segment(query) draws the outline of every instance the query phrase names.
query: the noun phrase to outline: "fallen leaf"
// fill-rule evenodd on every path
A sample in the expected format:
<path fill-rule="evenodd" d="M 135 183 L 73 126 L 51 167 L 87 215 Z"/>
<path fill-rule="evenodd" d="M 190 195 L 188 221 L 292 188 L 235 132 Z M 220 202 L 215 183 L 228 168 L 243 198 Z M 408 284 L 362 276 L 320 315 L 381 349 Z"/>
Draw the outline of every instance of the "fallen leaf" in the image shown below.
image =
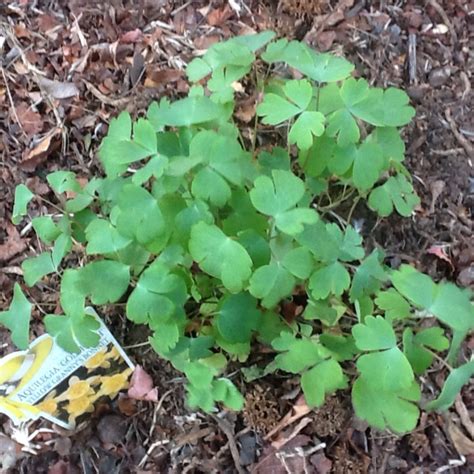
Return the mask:
<path fill-rule="evenodd" d="M 131 86 L 133 87 L 139 82 L 142 77 L 145 62 L 144 58 L 140 53 L 136 53 L 133 57 L 133 61 L 130 70 L 130 78 Z"/>
<path fill-rule="evenodd" d="M 312 410 L 307 404 L 303 395 L 301 395 L 297 400 L 292 408 L 274 428 L 266 435 L 264 439 L 267 440 L 271 439 L 274 435 L 278 433 L 283 429 L 301 418 L 307 414 Z"/>
<path fill-rule="evenodd" d="M 9 222 L 6 223 L 7 238 L 6 242 L 0 245 L 0 262 L 4 262 L 9 260 L 26 249 L 27 246 L 25 241 L 21 237 L 16 227 Z"/>
<path fill-rule="evenodd" d="M 62 131 L 59 127 L 52 130 L 44 137 L 27 153 L 25 157 L 20 164 L 21 168 L 27 171 L 34 171 L 36 167 L 46 159 L 49 154 L 55 147 L 54 142 L 52 139 Z"/>
<path fill-rule="evenodd" d="M 332 464 L 331 460 L 326 457 L 324 453 L 317 453 L 312 456 L 311 456 L 310 460 L 311 464 L 315 467 L 316 471 L 317 474 L 328 474 L 330 473 L 332 468 Z"/>
<path fill-rule="evenodd" d="M 211 10 L 208 14 L 206 18 L 207 22 L 210 26 L 220 26 L 230 18 L 234 13 L 229 7 L 230 6 L 226 5 L 222 8 L 218 8 Z"/>
<path fill-rule="evenodd" d="M 56 99 L 64 99 L 72 97 L 78 95 L 79 91 L 75 84 L 71 82 L 63 82 L 49 79 L 45 78 L 40 78 L 39 81 L 40 86 L 45 90 L 47 94 Z"/>
<path fill-rule="evenodd" d="M 25 183 L 28 188 L 31 191 L 35 194 L 42 196 L 47 195 L 50 191 L 50 189 L 46 182 L 42 180 L 37 176 L 27 178 L 26 183 Z"/>
<path fill-rule="evenodd" d="M 97 425 L 97 434 L 99 438 L 104 444 L 109 445 L 114 445 L 121 444 L 124 440 L 125 437 L 128 430 L 128 420 L 125 418 L 118 415 L 111 414 L 103 416 Z"/>
<path fill-rule="evenodd" d="M 430 204 L 429 214 L 433 214 L 435 211 L 435 205 L 437 200 L 443 191 L 445 187 L 445 182 L 442 180 L 436 180 L 430 184 L 430 189 L 432 196 L 432 200 Z"/>
<path fill-rule="evenodd" d="M 70 438 L 66 437 L 60 437 L 55 440 L 54 445 L 54 451 L 55 451 L 62 457 L 68 456 L 70 453 L 72 445 L 72 442 Z"/>
<path fill-rule="evenodd" d="M 183 76 L 183 72 L 179 70 L 175 69 L 155 69 L 147 71 L 147 76 L 145 82 L 145 87 L 153 87 L 164 86 L 169 83 L 175 83 L 180 80 Z"/>
<path fill-rule="evenodd" d="M 467 267 L 460 271 L 457 278 L 457 282 L 462 286 L 467 288 L 474 285 L 474 265 L 470 265 L 472 266 Z"/>
<path fill-rule="evenodd" d="M 272 441 L 272 446 L 277 450 L 279 450 L 285 446 L 300 433 L 300 431 L 304 428 L 310 423 L 311 423 L 312 419 L 308 417 L 303 417 L 299 422 L 296 427 L 295 427 L 288 433 L 281 433 L 278 439 Z"/>
<path fill-rule="evenodd" d="M 466 430 L 469 434 L 472 439 L 474 439 L 474 423 L 471 419 L 471 417 L 468 409 L 464 403 L 460 394 L 458 394 L 455 401 L 455 407 L 458 414 L 460 416 L 461 422 Z"/>
<path fill-rule="evenodd" d="M 137 412 L 137 408 L 134 400 L 122 394 L 120 394 L 118 401 L 118 405 L 119 411 L 123 414 L 127 416 L 132 416 Z"/>
<path fill-rule="evenodd" d="M 69 462 L 62 460 L 60 460 L 55 463 L 49 466 L 48 470 L 48 474 L 68 474 L 71 472 L 70 468 L 71 466 Z"/>
<path fill-rule="evenodd" d="M 128 397 L 135 400 L 156 401 L 158 400 L 158 390 L 154 385 L 151 376 L 140 366 L 136 366 L 131 378 L 130 385 L 128 391 Z"/>
<path fill-rule="evenodd" d="M 306 462 L 304 456 L 296 452 L 297 449 L 307 446 L 311 441 L 308 435 L 298 435 L 290 440 L 283 450 L 277 450 L 271 445 L 266 446 L 263 451 L 262 455 L 257 465 L 251 470 L 252 474 L 276 474 L 299 473 L 305 472 Z"/>
<path fill-rule="evenodd" d="M 14 26 L 14 32 L 16 37 L 18 38 L 29 39 L 31 38 L 31 34 L 30 30 L 26 27 L 25 23 L 21 22 Z"/>
<path fill-rule="evenodd" d="M 22 102 L 16 106 L 15 111 L 21 126 L 25 132 L 27 134 L 31 136 L 40 133 L 43 127 L 43 121 L 41 115 L 25 103 Z"/>
<path fill-rule="evenodd" d="M 143 35 L 142 31 L 139 29 L 134 29 L 136 30 L 132 30 L 125 33 L 121 36 L 120 41 L 122 43 L 134 43 L 138 42 L 142 39 Z"/>
<path fill-rule="evenodd" d="M 199 50 L 206 50 L 211 46 L 216 43 L 221 39 L 218 35 L 205 35 L 203 36 L 199 36 L 193 40 L 194 46 Z"/>
<path fill-rule="evenodd" d="M 320 50 L 323 51 L 328 51 L 331 47 L 333 43 L 336 38 L 337 33 L 333 30 L 328 30 L 330 31 L 324 31 L 317 35 L 317 44 Z"/>
<path fill-rule="evenodd" d="M 461 430 L 450 418 L 446 417 L 447 423 L 448 425 L 447 430 L 450 438 L 454 446 L 459 454 L 464 456 L 473 455 L 474 453 L 474 441 L 470 440 L 467 436 L 465 436 Z"/>
<path fill-rule="evenodd" d="M 240 103 L 237 108 L 235 115 L 238 119 L 245 123 L 249 123 L 254 117 L 256 112 L 256 103 L 254 98 L 251 98 L 251 100 Z"/>
<path fill-rule="evenodd" d="M 447 262 L 451 267 L 454 271 L 454 266 L 451 259 L 446 252 L 446 247 L 443 245 L 434 245 L 427 249 L 426 253 L 434 255 L 438 258 Z"/>

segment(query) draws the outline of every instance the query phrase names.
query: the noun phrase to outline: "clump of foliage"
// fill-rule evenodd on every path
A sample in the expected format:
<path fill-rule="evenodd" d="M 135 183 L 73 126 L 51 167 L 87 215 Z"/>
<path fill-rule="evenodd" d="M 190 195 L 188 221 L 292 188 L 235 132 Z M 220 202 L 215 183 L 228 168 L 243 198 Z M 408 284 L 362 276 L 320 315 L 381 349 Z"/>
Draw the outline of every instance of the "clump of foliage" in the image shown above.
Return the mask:
<path fill-rule="evenodd" d="M 87 307 L 122 302 L 130 322 L 149 326 L 151 332 L 150 343 L 158 354 L 187 376 L 188 405 L 211 411 L 217 401 L 233 409 L 241 409 L 244 399 L 232 381 L 224 376 L 228 361 L 245 362 L 255 347 L 265 346 L 274 356 L 267 365 L 242 369 L 249 378 L 280 371 L 298 375 L 308 405 L 319 407 L 327 395 L 350 386 L 355 413 L 374 427 L 406 433 L 417 425 L 421 395 L 417 377 L 426 372 L 439 352 L 449 350 L 448 362 L 455 367 L 459 346 L 474 324 L 474 312 L 469 293 L 449 283 L 438 283 L 406 264 L 395 270 L 386 267 L 381 249 L 366 255 L 359 230 L 328 212 L 346 199 L 366 200 L 368 207 L 382 217 L 396 212 L 408 218 L 419 203 L 404 164 L 404 144 L 398 131 L 415 115 L 406 94 L 399 89 L 370 87 L 366 80 L 351 77 L 354 66 L 343 58 L 317 53 L 301 42 L 274 39 L 271 31 L 218 43 L 188 65 L 187 74 L 193 84 L 187 98 L 150 104 L 146 117 L 133 121 L 125 111 L 112 121 L 98 153 L 105 173 L 82 186 L 71 171 L 57 171 L 46 177 L 58 200 L 61 213 L 32 218 L 32 226 L 43 243 L 52 248 L 23 262 L 25 284 L 38 285 L 45 275 L 55 272 L 61 277 L 60 300 L 64 315 L 48 315 L 43 319 L 47 330 L 68 351 L 97 344 L 97 323 Z M 243 140 L 233 116 L 236 92 L 251 71 L 261 95 L 252 142 Z M 31 306 L 17 283 L 11 308 L 0 316 L 0 321 L 12 331 L 13 340 L 21 349 L 27 346 Z M 427 409 L 446 409 L 474 371 L 474 361 L 453 368 L 438 399 L 421 405 Z M 22 184 L 17 188 L 13 222 L 19 223 L 33 194 Z M 305 308 L 301 315 L 285 319 L 281 314 L 281 304 L 293 298 Z M 264 132 L 285 136 L 278 147 L 257 147 Z M 82 252 L 78 268 L 65 268 L 64 257 L 72 252 Z M 276 73 L 275 63 L 291 68 L 299 79 L 290 79 Z"/>

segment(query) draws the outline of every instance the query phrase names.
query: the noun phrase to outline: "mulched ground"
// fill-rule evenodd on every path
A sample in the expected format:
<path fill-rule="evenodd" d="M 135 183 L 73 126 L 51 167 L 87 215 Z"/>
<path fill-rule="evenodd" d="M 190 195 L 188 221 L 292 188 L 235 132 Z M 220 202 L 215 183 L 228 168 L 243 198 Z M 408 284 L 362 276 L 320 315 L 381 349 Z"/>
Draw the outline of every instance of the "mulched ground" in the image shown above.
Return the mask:
<path fill-rule="evenodd" d="M 10 223 L 14 186 L 22 181 L 47 199 L 49 191 L 43 177 L 49 172 L 60 168 L 73 170 L 86 180 L 99 170 L 95 153 L 110 119 L 123 109 L 139 115 L 152 100 L 168 95 L 174 97 L 187 91 L 183 68 L 188 61 L 215 41 L 239 34 L 274 28 L 281 36 L 302 39 L 320 50 L 341 53 L 357 64 L 357 74 L 380 86 L 396 85 L 407 90 L 418 112 L 415 120 L 406 128 L 407 164 L 422 202 L 412 219 L 391 218 L 380 223 L 361 205 L 352 216 L 362 227 L 368 247 L 383 246 L 394 263 L 409 262 L 438 279 L 447 278 L 465 287 L 474 288 L 474 244 L 472 235 L 474 204 L 474 130 L 471 86 L 473 69 L 474 2 L 465 0 L 392 1 L 324 0 L 141 1 L 25 0 L 0 4 L 0 310 L 6 308 L 24 256 L 39 249 L 29 226 L 14 228 Z M 74 435 L 37 421 L 24 432 L 15 431 L 4 417 L 0 439 L 0 464 L 14 472 L 82 473 L 169 472 L 243 472 L 268 473 L 448 472 L 468 473 L 474 470 L 474 427 L 470 419 L 474 409 L 474 386 L 465 388 L 451 411 L 444 415 L 423 416 L 415 433 L 402 437 L 371 430 L 353 418 L 348 394 L 333 396 L 321 410 L 309 412 L 301 401 L 294 378 L 259 379 L 246 385 L 239 374 L 234 380 L 243 389 L 248 403 L 243 414 L 219 413 L 211 416 L 186 410 L 181 376 L 139 344 L 147 339 L 143 328 L 127 326 L 122 316 L 112 309 L 105 319 L 133 359 L 151 373 L 159 389 L 159 404 L 136 403 L 125 398 L 114 404 L 98 407 L 91 420 Z M 27 290 L 32 300 L 42 303 L 40 311 L 49 311 L 57 305 L 57 282 L 53 279 L 40 289 Z M 255 98 L 243 94 L 240 99 L 239 118 L 245 128 L 254 113 Z M 440 364 L 423 382 L 426 393 L 437 390 L 447 374 Z M 7 333 L 0 330 L 0 355 L 12 350 Z M 38 309 L 33 324 L 34 334 L 41 334 L 41 313 Z M 32 216 L 48 209 L 38 202 Z M 473 338 L 465 345 L 466 357 L 474 345 Z M 25 445 L 39 454 L 33 456 L 20 449 Z M 28 441 L 28 434 L 42 428 L 53 430 L 37 433 Z"/>

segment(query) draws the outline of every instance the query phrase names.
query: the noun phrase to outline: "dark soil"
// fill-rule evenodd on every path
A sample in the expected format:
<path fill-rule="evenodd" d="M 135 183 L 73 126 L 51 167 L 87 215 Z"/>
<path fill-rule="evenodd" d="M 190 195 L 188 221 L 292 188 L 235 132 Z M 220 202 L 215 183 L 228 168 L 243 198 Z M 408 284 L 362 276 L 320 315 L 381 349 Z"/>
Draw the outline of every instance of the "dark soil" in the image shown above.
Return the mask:
<path fill-rule="evenodd" d="M 25 223 L 16 229 L 10 222 L 15 184 L 24 183 L 46 198 L 50 192 L 43 179 L 48 172 L 61 168 L 75 171 L 86 180 L 99 171 L 95 152 L 111 118 L 124 108 L 137 115 L 153 100 L 166 95 L 174 97 L 187 91 L 183 67 L 196 53 L 222 38 L 272 28 L 281 36 L 302 39 L 318 49 L 343 54 L 357 65 L 357 73 L 376 85 L 401 87 L 407 90 L 418 113 L 404 133 L 407 150 L 406 163 L 422 202 L 411 219 L 393 217 L 379 222 L 360 204 L 352 216 L 362 227 L 368 247 L 383 247 L 393 265 L 408 261 L 437 279 L 447 278 L 467 288 L 474 288 L 474 243 L 472 235 L 474 206 L 474 136 L 472 78 L 473 70 L 474 2 L 466 0 L 395 1 L 317 0 L 152 1 L 22 0 L 0 4 L 0 311 L 8 307 L 13 285 L 21 273 L 20 264 L 24 256 L 37 250 L 38 243 Z M 171 472 L 308 472 L 323 473 L 474 472 L 474 441 L 468 437 L 469 416 L 474 410 L 474 387 L 466 387 L 455 406 L 446 415 L 423 415 L 415 433 L 401 437 L 369 429 L 353 417 L 349 395 L 341 392 L 320 409 L 305 413 L 293 378 L 264 378 L 245 384 L 239 374 L 234 380 L 244 392 L 248 404 L 242 414 L 223 412 L 210 415 L 188 411 L 184 403 L 183 378 L 146 347 L 139 346 L 147 337 L 145 328 L 128 326 L 123 316 L 113 308 L 103 317 L 133 359 L 152 375 L 161 396 L 158 405 L 124 399 L 97 408 L 90 421 L 73 434 L 54 428 L 52 432 L 38 432 L 30 442 L 22 442 L 6 418 L 2 418 L 4 435 L 0 433 L 0 464 L 14 472 L 82 473 Z M 40 289 L 27 289 L 30 298 L 45 312 L 53 312 L 58 305 L 57 283 L 53 278 Z M 79 94 L 62 100 L 57 85 L 50 94 L 42 78 L 76 84 Z M 447 373 L 439 364 L 424 382 L 424 391 L 438 390 Z M 242 96 L 239 115 L 245 128 L 254 106 L 254 98 Z M 0 355 L 13 350 L 6 332 L 0 329 Z M 42 333 L 41 312 L 36 310 L 32 327 L 34 335 Z M 266 436 L 274 430 L 283 447 L 277 452 Z M 49 208 L 38 201 L 32 208 L 32 217 Z M 28 427 L 29 432 L 52 426 L 42 421 Z M 286 414 L 298 415 L 293 423 L 281 424 Z M 474 346 L 473 338 L 465 346 L 466 358 Z M 35 455 L 21 451 L 26 444 Z"/>

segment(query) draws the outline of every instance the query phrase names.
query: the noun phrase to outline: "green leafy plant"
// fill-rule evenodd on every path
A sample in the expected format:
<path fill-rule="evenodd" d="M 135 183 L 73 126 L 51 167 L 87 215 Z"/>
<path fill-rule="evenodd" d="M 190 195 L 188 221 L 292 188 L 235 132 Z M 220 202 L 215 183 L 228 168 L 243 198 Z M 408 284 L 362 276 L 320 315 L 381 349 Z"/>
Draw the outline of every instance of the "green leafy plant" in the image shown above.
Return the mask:
<path fill-rule="evenodd" d="M 418 379 L 444 351 L 449 349 L 447 364 L 457 365 L 460 344 L 474 325 L 474 312 L 470 294 L 449 283 L 437 283 L 408 265 L 395 270 L 386 267 L 382 250 L 366 255 L 360 234 L 350 223 L 351 218 L 334 220 L 334 212 L 344 200 L 363 201 L 382 218 L 395 211 L 409 217 L 419 203 L 403 163 L 405 149 L 398 128 L 407 124 L 415 114 L 403 90 L 372 87 L 363 79 L 352 79 L 353 65 L 341 57 L 317 53 L 301 42 L 274 39 L 271 31 L 218 43 L 188 65 L 187 74 L 193 84 L 187 97 L 171 102 L 165 98 L 150 105 L 146 116 L 133 121 L 126 111 L 110 122 L 108 133 L 101 143 L 99 155 L 105 174 L 82 186 L 72 171 L 57 171 L 46 177 L 62 212 L 33 218 L 31 225 L 48 250 L 24 261 L 22 268 L 27 286 L 38 284 L 51 272 L 60 275 L 60 302 L 64 315 L 46 315 L 45 328 L 69 352 L 98 343 L 97 323 L 87 307 L 121 303 L 130 322 L 150 328 L 150 344 L 158 354 L 187 376 L 188 405 L 210 411 L 217 401 L 232 409 L 241 409 L 244 400 L 234 382 L 224 376 L 229 361 L 246 362 L 255 347 L 264 346 L 273 354 L 259 370 L 264 376 L 276 371 L 299 375 L 307 404 L 317 407 L 335 390 L 351 387 L 355 413 L 374 427 L 401 432 L 412 430 L 417 424 L 421 395 Z M 251 72 L 260 98 L 252 139 L 243 139 L 234 113 L 237 92 Z M 0 315 L 0 322 L 13 331 L 13 341 L 21 348 L 26 348 L 31 307 L 17 284 L 12 307 Z M 457 393 L 474 371 L 472 361 L 452 370 L 438 399 L 426 404 L 426 409 L 447 409 Z M 33 194 L 22 184 L 17 189 L 12 222 L 20 223 Z M 280 305 L 292 298 L 304 308 L 301 314 L 283 318 Z M 284 76 L 272 73 L 275 62 L 283 65 Z M 70 254 L 79 255 L 79 265 L 72 269 Z M 291 70 L 298 79 L 285 78 Z"/>

